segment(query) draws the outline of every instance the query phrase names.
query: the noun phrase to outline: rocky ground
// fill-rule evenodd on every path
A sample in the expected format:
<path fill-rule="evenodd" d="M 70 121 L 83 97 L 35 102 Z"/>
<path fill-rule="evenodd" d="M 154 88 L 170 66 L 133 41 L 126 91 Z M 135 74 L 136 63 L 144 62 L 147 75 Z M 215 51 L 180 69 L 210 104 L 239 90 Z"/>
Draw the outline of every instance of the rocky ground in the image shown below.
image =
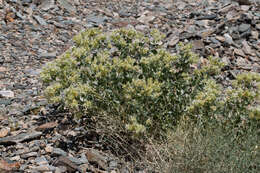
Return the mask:
<path fill-rule="evenodd" d="M 71 38 L 85 28 L 98 27 L 108 30 L 124 27 L 133 28 L 145 32 L 152 28 L 157 28 L 167 36 L 163 43 L 172 53 L 176 52 L 176 44 L 179 42 L 192 43 L 194 51 L 200 55 L 202 64 L 207 61 L 206 57 L 211 55 L 221 59 L 226 64 L 222 77 L 226 83 L 242 71 L 260 72 L 260 6 L 258 2 L 246 3 L 242 1 L 233 2 L 226 0 L 219 1 L 211 0 L 178 0 L 172 1 L 164 0 L 44 0 L 0 0 L 0 172 L 57 172 L 125 172 L 147 172 L 143 169 L 131 170 L 129 165 L 119 160 L 113 153 L 109 151 L 109 147 L 103 147 L 99 132 L 86 131 L 83 125 L 77 124 L 70 120 L 68 113 L 58 112 L 54 106 L 48 105 L 42 94 L 42 87 L 38 76 L 44 64 L 56 58 L 73 45 Z"/>

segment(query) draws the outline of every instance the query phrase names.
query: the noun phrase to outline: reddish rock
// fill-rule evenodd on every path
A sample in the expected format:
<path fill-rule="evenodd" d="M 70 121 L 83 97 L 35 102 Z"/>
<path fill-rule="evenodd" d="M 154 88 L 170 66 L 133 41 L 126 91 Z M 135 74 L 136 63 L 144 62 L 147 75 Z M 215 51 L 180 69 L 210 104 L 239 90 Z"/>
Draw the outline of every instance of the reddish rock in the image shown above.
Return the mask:
<path fill-rule="evenodd" d="M 20 164 L 19 162 L 9 163 L 3 159 L 1 157 L 0 159 L 0 172 L 3 172 L 1 171 L 6 172 L 11 172 L 20 168 Z"/>
<path fill-rule="evenodd" d="M 56 122 L 49 122 L 44 124 L 43 124 L 36 128 L 37 131 L 42 131 L 46 129 L 50 129 L 54 128 L 58 126 L 58 123 Z"/>

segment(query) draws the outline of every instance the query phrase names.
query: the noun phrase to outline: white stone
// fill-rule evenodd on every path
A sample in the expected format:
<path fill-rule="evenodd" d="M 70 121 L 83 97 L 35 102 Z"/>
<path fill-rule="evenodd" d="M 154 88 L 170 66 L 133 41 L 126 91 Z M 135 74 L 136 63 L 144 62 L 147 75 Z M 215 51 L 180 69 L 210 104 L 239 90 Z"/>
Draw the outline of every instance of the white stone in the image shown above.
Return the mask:
<path fill-rule="evenodd" d="M 3 90 L 1 91 L 0 92 L 0 99 L 1 97 L 4 98 L 13 98 L 14 96 L 14 92 L 9 90 Z"/>

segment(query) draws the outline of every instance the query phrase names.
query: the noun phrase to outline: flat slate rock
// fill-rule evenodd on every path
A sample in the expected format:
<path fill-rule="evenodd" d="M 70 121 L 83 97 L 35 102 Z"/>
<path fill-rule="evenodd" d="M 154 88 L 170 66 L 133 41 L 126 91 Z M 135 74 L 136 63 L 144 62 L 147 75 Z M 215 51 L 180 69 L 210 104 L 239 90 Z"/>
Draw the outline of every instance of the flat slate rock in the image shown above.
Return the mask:
<path fill-rule="evenodd" d="M 42 132 L 38 132 L 34 131 L 36 132 L 31 132 L 23 133 L 13 136 L 3 137 L 5 138 L 0 138 L 0 146 L 1 144 L 4 145 L 9 145 L 16 144 L 22 142 L 27 141 L 40 137 L 42 134 Z"/>

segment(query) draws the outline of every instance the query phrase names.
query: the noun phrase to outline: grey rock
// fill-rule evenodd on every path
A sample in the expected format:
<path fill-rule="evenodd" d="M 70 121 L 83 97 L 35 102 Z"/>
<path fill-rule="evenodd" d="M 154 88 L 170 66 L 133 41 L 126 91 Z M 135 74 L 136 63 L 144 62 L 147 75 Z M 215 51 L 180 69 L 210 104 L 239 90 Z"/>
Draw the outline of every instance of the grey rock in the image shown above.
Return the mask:
<path fill-rule="evenodd" d="M 197 20 L 199 21 L 195 21 L 194 23 L 199 26 L 203 27 L 207 25 L 206 20 Z"/>
<path fill-rule="evenodd" d="M 120 169 L 120 173 L 130 173 L 130 170 L 125 166 L 124 166 Z"/>
<path fill-rule="evenodd" d="M 16 12 L 16 16 L 23 20 L 26 18 L 26 17 L 21 14 L 20 12 Z"/>
<path fill-rule="evenodd" d="M 65 25 L 72 25 L 76 23 L 72 20 L 65 20 L 61 22 Z"/>
<path fill-rule="evenodd" d="M 40 149 L 40 147 L 38 146 L 33 146 L 35 147 L 30 147 L 30 151 L 39 151 Z"/>
<path fill-rule="evenodd" d="M 255 25 L 256 29 L 260 30 L 260 23 Z"/>
<path fill-rule="evenodd" d="M 42 132 L 37 132 L 33 131 L 33 132 L 22 133 L 14 136 L 10 136 L 2 138 L 0 138 L 0 144 L 4 144 L 2 145 L 8 144 L 6 145 L 10 144 L 13 145 L 11 144 L 15 144 L 21 142 L 27 141 L 40 137 L 42 134 Z"/>
<path fill-rule="evenodd" d="M 8 112 L 9 115 L 13 115 L 20 116 L 24 114 L 20 111 L 18 110 L 9 110 L 9 114 Z"/>
<path fill-rule="evenodd" d="M 256 51 L 256 55 L 260 58 L 260 53 Z"/>
<path fill-rule="evenodd" d="M 9 159 L 13 161 L 18 161 L 22 158 L 18 155 L 16 156 L 14 156 Z"/>
<path fill-rule="evenodd" d="M 10 2 L 17 3 L 17 0 L 9 0 Z"/>
<path fill-rule="evenodd" d="M 88 15 L 90 16 L 87 17 L 87 21 L 94 23 L 98 25 L 103 24 L 106 20 L 106 18 L 101 16 Z"/>
<path fill-rule="evenodd" d="M 22 153 L 21 158 L 26 159 L 30 158 L 31 157 L 35 157 L 39 154 L 36 152 L 32 152 L 24 154 L 23 155 Z"/>
<path fill-rule="evenodd" d="M 43 156 L 35 158 L 35 161 L 37 165 L 47 165 L 48 163 L 47 159 Z"/>
<path fill-rule="evenodd" d="M 50 171 L 54 172 L 56 169 L 56 167 L 49 165 L 42 165 L 40 166 L 34 167 L 31 169 L 36 170 L 42 172 L 46 171 Z"/>
<path fill-rule="evenodd" d="M 19 83 L 15 83 L 13 86 L 14 89 L 19 89 L 23 90 L 26 89 L 26 86 Z"/>
<path fill-rule="evenodd" d="M 39 108 L 39 106 L 33 105 L 27 104 L 29 105 L 25 105 L 24 109 L 22 111 L 25 115 L 28 114 L 33 110 Z"/>
<path fill-rule="evenodd" d="M 196 26 L 195 25 L 191 25 L 187 28 L 187 32 L 190 33 L 195 33 L 196 31 Z"/>
<path fill-rule="evenodd" d="M 56 167 L 55 173 L 66 173 L 67 172 L 67 168 L 64 166 L 59 166 L 61 167 Z"/>
<path fill-rule="evenodd" d="M 88 161 L 86 155 L 83 153 L 82 152 L 80 160 L 82 164 L 88 163 Z"/>
<path fill-rule="evenodd" d="M 231 70 L 229 71 L 232 78 L 235 79 L 236 79 L 236 78 L 239 73 L 239 71 L 237 70 Z"/>
<path fill-rule="evenodd" d="M 144 31 L 149 29 L 149 26 L 145 25 L 137 25 L 135 28 L 137 29 L 135 30 Z"/>
<path fill-rule="evenodd" d="M 40 6 L 40 8 L 44 11 L 49 11 L 47 10 L 51 9 L 55 7 L 54 0 L 45 0 L 45 2 L 44 0 Z"/>
<path fill-rule="evenodd" d="M 3 58 L 0 54 L 0 64 L 4 63 L 5 60 L 4 57 Z"/>
<path fill-rule="evenodd" d="M 36 15 L 37 16 L 33 16 L 34 18 L 39 24 L 44 26 L 47 25 L 46 21 L 42 18 L 41 17 Z"/>
<path fill-rule="evenodd" d="M 22 0 L 23 5 L 24 4 L 27 4 L 32 3 L 32 0 Z"/>
<path fill-rule="evenodd" d="M 21 155 L 25 153 L 27 153 L 31 150 L 29 148 L 25 146 L 26 147 L 21 148 L 18 150 L 17 150 L 15 154 L 17 155 Z"/>
<path fill-rule="evenodd" d="M 194 46 L 193 47 L 194 50 L 199 49 L 203 49 L 205 46 L 202 40 L 194 40 L 190 43 Z"/>
<path fill-rule="evenodd" d="M 121 9 L 119 12 L 119 16 L 122 17 L 127 17 L 131 16 L 131 12 L 130 14 L 126 9 Z"/>
<path fill-rule="evenodd" d="M 105 169 L 109 169 L 108 168 L 107 160 L 108 158 L 102 154 L 97 150 L 93 149 L 88 149 L 85 154 L 86 154 L 86 156 L 88 160 L 90 163 L 94 163 L 98 164 L 101 168 L 107 170 Z"/>
<path fill-rule="evenodd" d="M 199 20 L 212 20 L 218 17 L 217 16 L 216 14 L 209 14 L 211 15 L 206 15 L 197 17 L 196 19 Z"/>
<path fill-rule="evenodd" d="M 69 172 L 75 172 L 77 171 L 82 172 L 82 170 L 69 159 L 67 157 L 61 156 L 54 162 L 54 165 L 59 167 L 62 166 L 66 167 Z"/>
<path fill-rule="evenodd" d="M 18 169 L 22 172 L 25 172 L 25 168 L 26 170 L 28 166 L 25 162 L 25 164 L 21 164 L 20 168 Z"/>
<path fill-rule="evenodd" d="M 14 92 L 9 90 L 3 90 L 1 91 L 0 92 L 0 98 L 13 98 L 14 96 Z"/>
<path fill-rule="evenodd" d="M 52 154 L 56 156 L 67 156 L 67 152 L 66 152 L 63 150 L 59 148 L 53 148 Z"/>
<path fill-rule="evenodd" d="M 112 169 L 116 169 L 118 166 L 118 162 L 115 160 L 113 160 L 109 162 L 109 168 Z"/>
<path fill-rule="evenodd" d="M 40 74 L 41 70 L 39 69 L 33 70 L 35 69 L 28 69 L 24 70 L 24 72 L 32 76 L 36 76 Z"/>
<path fill-rule="evenodd" d="M 210 41 L 215 44 L 220 45 L 222 44 L 214 37 L 210 37 Z"/>
<path fill-rule="evenodd" d="M 179 10 L 183 10 L 187 5 L 188 4 L 182 1 L 178 1 L 176 4 L 176 5 Z"/>
<path fill-rule="evenodd" d="M 50 23 L 54 24 L 57 28 L 65 28 L 67 27 L 63 24 L 65 23 L 53 21 Z"/>
<path fill-rule="evenodd" d="M 60 2 L 58 3 L 68 11 L 71 13 L 72 13 L 76 12 L 76 8 L 70 4 L 67 0 L 57 0 L 57 2 Z"/>
<path fill-rule="evenodd" d="M 238 31 L 242 33 L 248 31 L 250 29 L 251 25 L 247 24 L 241 24 L 240 26 L 239 24 Z"/>
<path fill-rule="evenodd" d="M 67 157 L 69 160 L 77 165 L 78 165 L 82 164 L 81 160 L 77 158 L 69 156 L 70 157 Z"/>
<path fill-rule="evenodd" d="M 254 15 L 260 18 L 260 13 L 254 13 Z"/>
<path fill-rule="evenodd" d="M 229 45 L 233 45 L 234 43 L 232 37 L 227 33 L 224 34 L 225 40 L 225 42 L 229 44 Z"/>
<path fill-rule="evenodd" d="M 41 58 L 55 58 L 56 56 L 56 52 L 52 52 L 50 53 L 42 53 L 38 56 Z"/>

